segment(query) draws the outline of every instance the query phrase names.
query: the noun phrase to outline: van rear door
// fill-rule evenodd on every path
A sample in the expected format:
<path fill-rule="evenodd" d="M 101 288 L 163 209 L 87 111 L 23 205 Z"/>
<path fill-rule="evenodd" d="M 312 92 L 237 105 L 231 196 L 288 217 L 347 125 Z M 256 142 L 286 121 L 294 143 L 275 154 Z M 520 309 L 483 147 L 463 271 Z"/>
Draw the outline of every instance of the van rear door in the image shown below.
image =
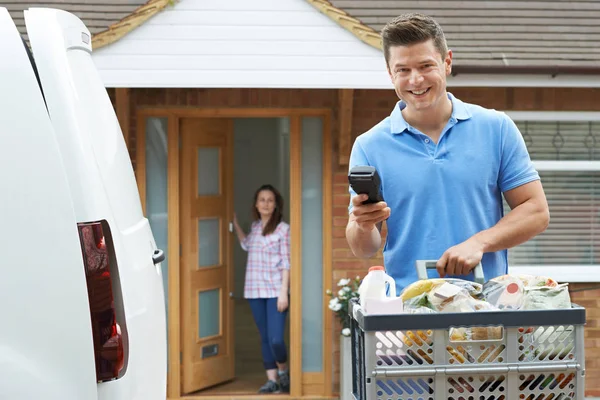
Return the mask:
<path fill-rule="evenodd" d="M 162 279 L 158 260 L 153 261 L 153 255 L 157 249 L 148 221 L 143 215 L 132 165 L 113 107 L 91 57 L 91 35 L 82 22 L 72 14 L 58 10 L 33 8 L 25 12 L 27 30 L 32 46 L 53 125 L 56 131 L 67 169 L 67 176 L 72 187 L 74 208 L 78 222 L 106 221 L 110 227 L 118 266 L 126 324 L 128 347 L 126 371 L 118 380 L 98 384 L 99 399 L 122 400 L 141 400 L 166 399 L 166 325 Z"/>
<path fill-rule="evenodd" d="M 2 320 L 0 332 L 0 398 L 15 400 L 43 399 L 52 400 L 97 400 L 96 378 L 89 307 L 82 255 L 73 205 L 62 157 L 35 73 L 24 44 L 7 10 L 0 8 L 0 116 L 0 180 L 3 192 L 0 210 L 0 245 L 2 257 L 0 264 L 0 313 Z"/>

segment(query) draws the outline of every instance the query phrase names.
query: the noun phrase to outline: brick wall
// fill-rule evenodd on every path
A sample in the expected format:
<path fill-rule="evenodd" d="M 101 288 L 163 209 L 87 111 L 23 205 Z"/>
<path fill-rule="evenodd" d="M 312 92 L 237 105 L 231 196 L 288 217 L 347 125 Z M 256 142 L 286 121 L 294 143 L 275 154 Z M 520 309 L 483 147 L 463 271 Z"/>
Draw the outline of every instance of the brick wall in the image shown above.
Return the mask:
<path fill-rule="evenodd" d="M 333 273 L 330 281 L 325 283 L 326 288 L 334 287 L 340 278 L 364 275 L 369 266 L 382 263 L 381 251 L 371 260 L 358 260 L 352 256 L 345 239 L 345 230 L 349 197 L 347 191 L 347 167 L 337 165 L 337 92 L 332 90 L 238 89 L 131 89 L 131 105 L 130 150 L 135 166 L 135 154 L 136 110 L 142 107 L 227 107 L 330 108 L 334 111 L 332 123 L 333 147 L 333 250 Z M 587 111 L 600 110 L 600 89 L 474 88 L 451 88 L 451 92 L 464 101 L 502 110 Z M 600 373 L 600 362 L 595 359 L 600 355 L 600 329 L 596 319 L 600 313 L 600 289 L 583 290 L 593 288 L 592 284 L 572 284 L 572 299 L 588 309 L 588 322 L 586 331 L 587 381 L 587 396 L 600 396 Z M 352 134 L 354 138 L 371 127 L 390 113 L 397 99 L 393 90 L 355 90 L 352 127 Z M 337 324 L 332 336 L 334 355 L 334 384 L 337 391 L 339 366 L 339 327 Z M 114 95 L 109 88 L 109 94 Z"/>

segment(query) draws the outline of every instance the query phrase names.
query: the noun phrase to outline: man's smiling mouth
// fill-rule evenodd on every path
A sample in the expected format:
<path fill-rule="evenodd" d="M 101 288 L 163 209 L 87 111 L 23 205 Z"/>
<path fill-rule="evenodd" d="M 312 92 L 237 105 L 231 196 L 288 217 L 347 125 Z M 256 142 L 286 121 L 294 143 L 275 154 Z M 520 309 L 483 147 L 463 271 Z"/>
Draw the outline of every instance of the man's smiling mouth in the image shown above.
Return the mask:
<path fill-rule="evenodd" d="M 426 93 L 430 90 L 430 88 L 426 88 L 428 89 L 425 89 L 417 91 L 413 90 L 414 91 L 409 91 L 411 94 L 419 96 L 420 95 L 422 95 Z"/>

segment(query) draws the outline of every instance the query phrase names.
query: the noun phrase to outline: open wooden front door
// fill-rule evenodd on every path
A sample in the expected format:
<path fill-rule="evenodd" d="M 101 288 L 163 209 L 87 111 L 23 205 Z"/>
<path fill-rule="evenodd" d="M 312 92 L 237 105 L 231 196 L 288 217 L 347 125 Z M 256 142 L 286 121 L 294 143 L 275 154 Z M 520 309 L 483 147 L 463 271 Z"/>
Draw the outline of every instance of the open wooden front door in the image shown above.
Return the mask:
<path fill-rule="evenodd" d="M 181 297 L 182 393 L 190 393 L 232 379 L 234 374 L 233 305 L 232 291 L 233 273 L 231 253 L 232 236 L 229 230 L 233 207 L 232 198 L 232 173 L 233 123 L 232 119 L 208 118 L 182 118 L 180 122 L 181 146 L 181 246 Z"/>

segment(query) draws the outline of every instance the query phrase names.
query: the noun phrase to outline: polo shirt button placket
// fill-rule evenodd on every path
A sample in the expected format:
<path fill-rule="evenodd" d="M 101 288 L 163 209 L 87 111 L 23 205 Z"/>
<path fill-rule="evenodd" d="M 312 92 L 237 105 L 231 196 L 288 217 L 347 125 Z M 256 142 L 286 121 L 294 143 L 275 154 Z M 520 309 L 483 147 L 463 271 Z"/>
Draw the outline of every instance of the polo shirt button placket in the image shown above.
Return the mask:
<path fill-rule="evenodd" d="M 427 150 L 428 154 L 432 157 L 434 157 L 434 149 L 432 149 L 431 142 L 432 141 L 428 138 L 424 138 L 424 142 L 426 145 Z"/>

